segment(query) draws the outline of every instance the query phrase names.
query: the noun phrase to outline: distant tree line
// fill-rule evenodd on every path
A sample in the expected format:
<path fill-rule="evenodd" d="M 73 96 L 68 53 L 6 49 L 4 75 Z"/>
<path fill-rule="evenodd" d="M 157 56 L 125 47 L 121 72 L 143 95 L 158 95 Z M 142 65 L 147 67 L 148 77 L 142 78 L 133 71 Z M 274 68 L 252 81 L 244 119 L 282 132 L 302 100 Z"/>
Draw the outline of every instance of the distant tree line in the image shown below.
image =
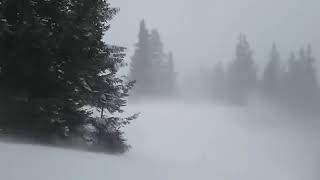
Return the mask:
<path fill-rule="evenodd" d="M 282 62 L 276 44 L 273 44 L 270 53 L 268 62 L 264 70 L 261 78 L 258 78 L 258 71 L 252 55 L 252 51 L 245 36 L 241 35 L 238 43 L 236 47 L 236 52 L 234 60 L 229 65 L 225 66 L 220 62 L 215 65 L 210 74 L 207 73 L 202 76 L 209 83 L 209 92 L 212 92 L 211 95 L 215 101 L 221 101 L 227 103 L 242 105 L 247 104 L 250 97 L 254 96 L 258 96 L 273 103 L 292 110 L 296 110 L 311 113 L 317 112 L 320 104 L 320 93 L 317 79 L 317 75 L 315 65 L 315 59 L 312 54 L 312 50 L 310 44 L 307 48 L 302 48 L 296 53 L 292 53 L 286 63 Z"/>
<path fill-rule="evenodd" d="M 133 82 L 129 82 L 117 75 L 119 68 L 125 65 L 123 60 L 125 48 L 108 45 L 102 41 L 104 34 L 109 28 L 109 22 L 118 10 L 110 7 L 108 0 L 63 0 L 59 1 L 19 0 L 0 0 L 0 121 L 1 137 L 5 134 L 11 136 L 27 139 L 34 142 L 54 145 L 58 142 L 67 146 L 80 146 L 90 150 L 118 152 L 124 152 L 129 147 L 121 129 L 137 116 L 125 118 L 114 115 L 123 112 L 122 107 L 126 105 L 126 99 L 129 91 L 133 86 Z M 100 112 L 99 117 L 87 108 L 93 109 Z"/>
<path fill-rule="evenodd" d="M 136 84 L 132 91 L 132 99 L 147 98 L 161 98 L 170 97 L 175 96 L 177 92 L 176 71 L 175 73 L 174 61 L 172 52 L 166 53 L 164 51 L 164 46 L 161 39 L 160 34 L 156 29 L 149 31 L 147 28 L 144 20 L 141 20 L 138 40 L 134 54 L 131 59 L 131 62 L 129 76 L 130 80 L 136 81 Z"/>

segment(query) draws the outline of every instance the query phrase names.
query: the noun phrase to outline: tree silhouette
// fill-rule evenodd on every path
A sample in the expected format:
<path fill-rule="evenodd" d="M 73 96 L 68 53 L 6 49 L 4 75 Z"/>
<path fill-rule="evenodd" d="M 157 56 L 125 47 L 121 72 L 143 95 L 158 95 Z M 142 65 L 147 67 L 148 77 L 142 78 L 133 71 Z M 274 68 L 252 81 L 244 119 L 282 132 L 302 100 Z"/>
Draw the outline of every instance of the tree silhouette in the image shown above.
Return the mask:
<path fill-rule="evenodd" d="M 254 89 L 256 85 L 257 77 L 256 68 L 253 59 L 251 50 L 248 42 L 245 35 L 240 35 L 239 41 L 236 48 L 236 56 L 234 60 L 230 65 L 227 74 L 228 78 L 227 83 L 227 90 L 228 96 L 232 103 L 239 104 L 245 104 L 249 95 Z"/>

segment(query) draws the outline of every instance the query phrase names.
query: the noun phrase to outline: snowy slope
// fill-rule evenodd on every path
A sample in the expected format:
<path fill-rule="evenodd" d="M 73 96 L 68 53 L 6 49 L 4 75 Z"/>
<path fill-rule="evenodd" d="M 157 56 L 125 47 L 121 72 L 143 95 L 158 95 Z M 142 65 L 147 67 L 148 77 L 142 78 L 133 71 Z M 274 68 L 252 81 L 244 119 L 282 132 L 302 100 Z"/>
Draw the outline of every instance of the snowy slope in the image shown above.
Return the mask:
<path fill-rule="evenodd" d="M 166 103 L 146 103 L 138 105 L 130 105 L 129 112 L 142 112 L 139 119 L 126 130 L 129 141 L 133 148 L 129 153 L 123 156 L 113 156 L 79 152 L 35 146 L 7 144 L 0 144 L 0 179 L 7 180 L 107 180 L 194 180 L 198 179 L 235 180 L 305 180 L 318 179 L 319 175 L 317 171 L 320 164 L 320 143 L 318 130 L 320 126 L 316 124 L 303 126 L 299 123 L 289 122 L 288 117 L 256 108 L 247 108 L 243 109 L 200 104 Z"/>

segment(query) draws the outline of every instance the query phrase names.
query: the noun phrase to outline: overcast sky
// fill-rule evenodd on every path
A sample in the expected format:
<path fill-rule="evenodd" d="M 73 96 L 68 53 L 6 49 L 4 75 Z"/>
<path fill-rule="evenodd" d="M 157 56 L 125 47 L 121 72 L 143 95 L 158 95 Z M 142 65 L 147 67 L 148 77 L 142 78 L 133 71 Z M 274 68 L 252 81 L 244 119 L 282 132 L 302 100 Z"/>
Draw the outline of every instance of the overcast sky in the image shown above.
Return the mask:
<path fill-rule="evenodd" d="M 254 51 L 254 57 L 257 63 L 262 64 L 266 61 L 270 47 L 273 41 L 277 43 L 282 56 L 286 60 L 289 52 L 309 43 L 313 46 L 314 53 L 320 60 L 320 1 L 318 0 L 110 0 L 113 7 L 120 7 L 120 12 L 113 20 L 111 30 L 105 39 L 109 43 L 125 46 L 129 48 L 129 57 L 131 56 L 134 45 L 137 41 L 139 21 L 144 18 L 149 28 L 157 28 L 160 32 L 165 45 L 166 50 L 172 50 L 174 54 L 178 71 L 182 72 L 186 70 L 197 69 L 201 66 L 206 66 L 211 65 L 218 61 L 228 61 L 232 60 L 234 56 L 235 46 L 240 33 L 245 33 L 251 46 Z"/>

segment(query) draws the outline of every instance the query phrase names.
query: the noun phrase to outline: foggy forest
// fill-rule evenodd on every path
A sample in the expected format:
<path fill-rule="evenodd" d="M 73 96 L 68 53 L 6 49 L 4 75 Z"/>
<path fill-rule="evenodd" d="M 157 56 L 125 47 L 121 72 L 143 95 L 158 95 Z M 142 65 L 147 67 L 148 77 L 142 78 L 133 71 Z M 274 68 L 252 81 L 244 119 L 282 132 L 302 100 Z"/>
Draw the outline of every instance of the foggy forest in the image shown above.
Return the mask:
<path fill-rule="evenodd" d="M 237 180 L 318 180 L 320 159 L 320 60 L 320 23 L 316 21 L 320 14 L 318 10 L 320 2 L 313 0 L 300 1 L 296 0 L 200 0 L 196 2 L 187 0 L 0 0 L 0 179 L 9 180 L 59 180 L 100 180 L 104 179 L 119 180 L 187 180 L 202 179 Z"/>

